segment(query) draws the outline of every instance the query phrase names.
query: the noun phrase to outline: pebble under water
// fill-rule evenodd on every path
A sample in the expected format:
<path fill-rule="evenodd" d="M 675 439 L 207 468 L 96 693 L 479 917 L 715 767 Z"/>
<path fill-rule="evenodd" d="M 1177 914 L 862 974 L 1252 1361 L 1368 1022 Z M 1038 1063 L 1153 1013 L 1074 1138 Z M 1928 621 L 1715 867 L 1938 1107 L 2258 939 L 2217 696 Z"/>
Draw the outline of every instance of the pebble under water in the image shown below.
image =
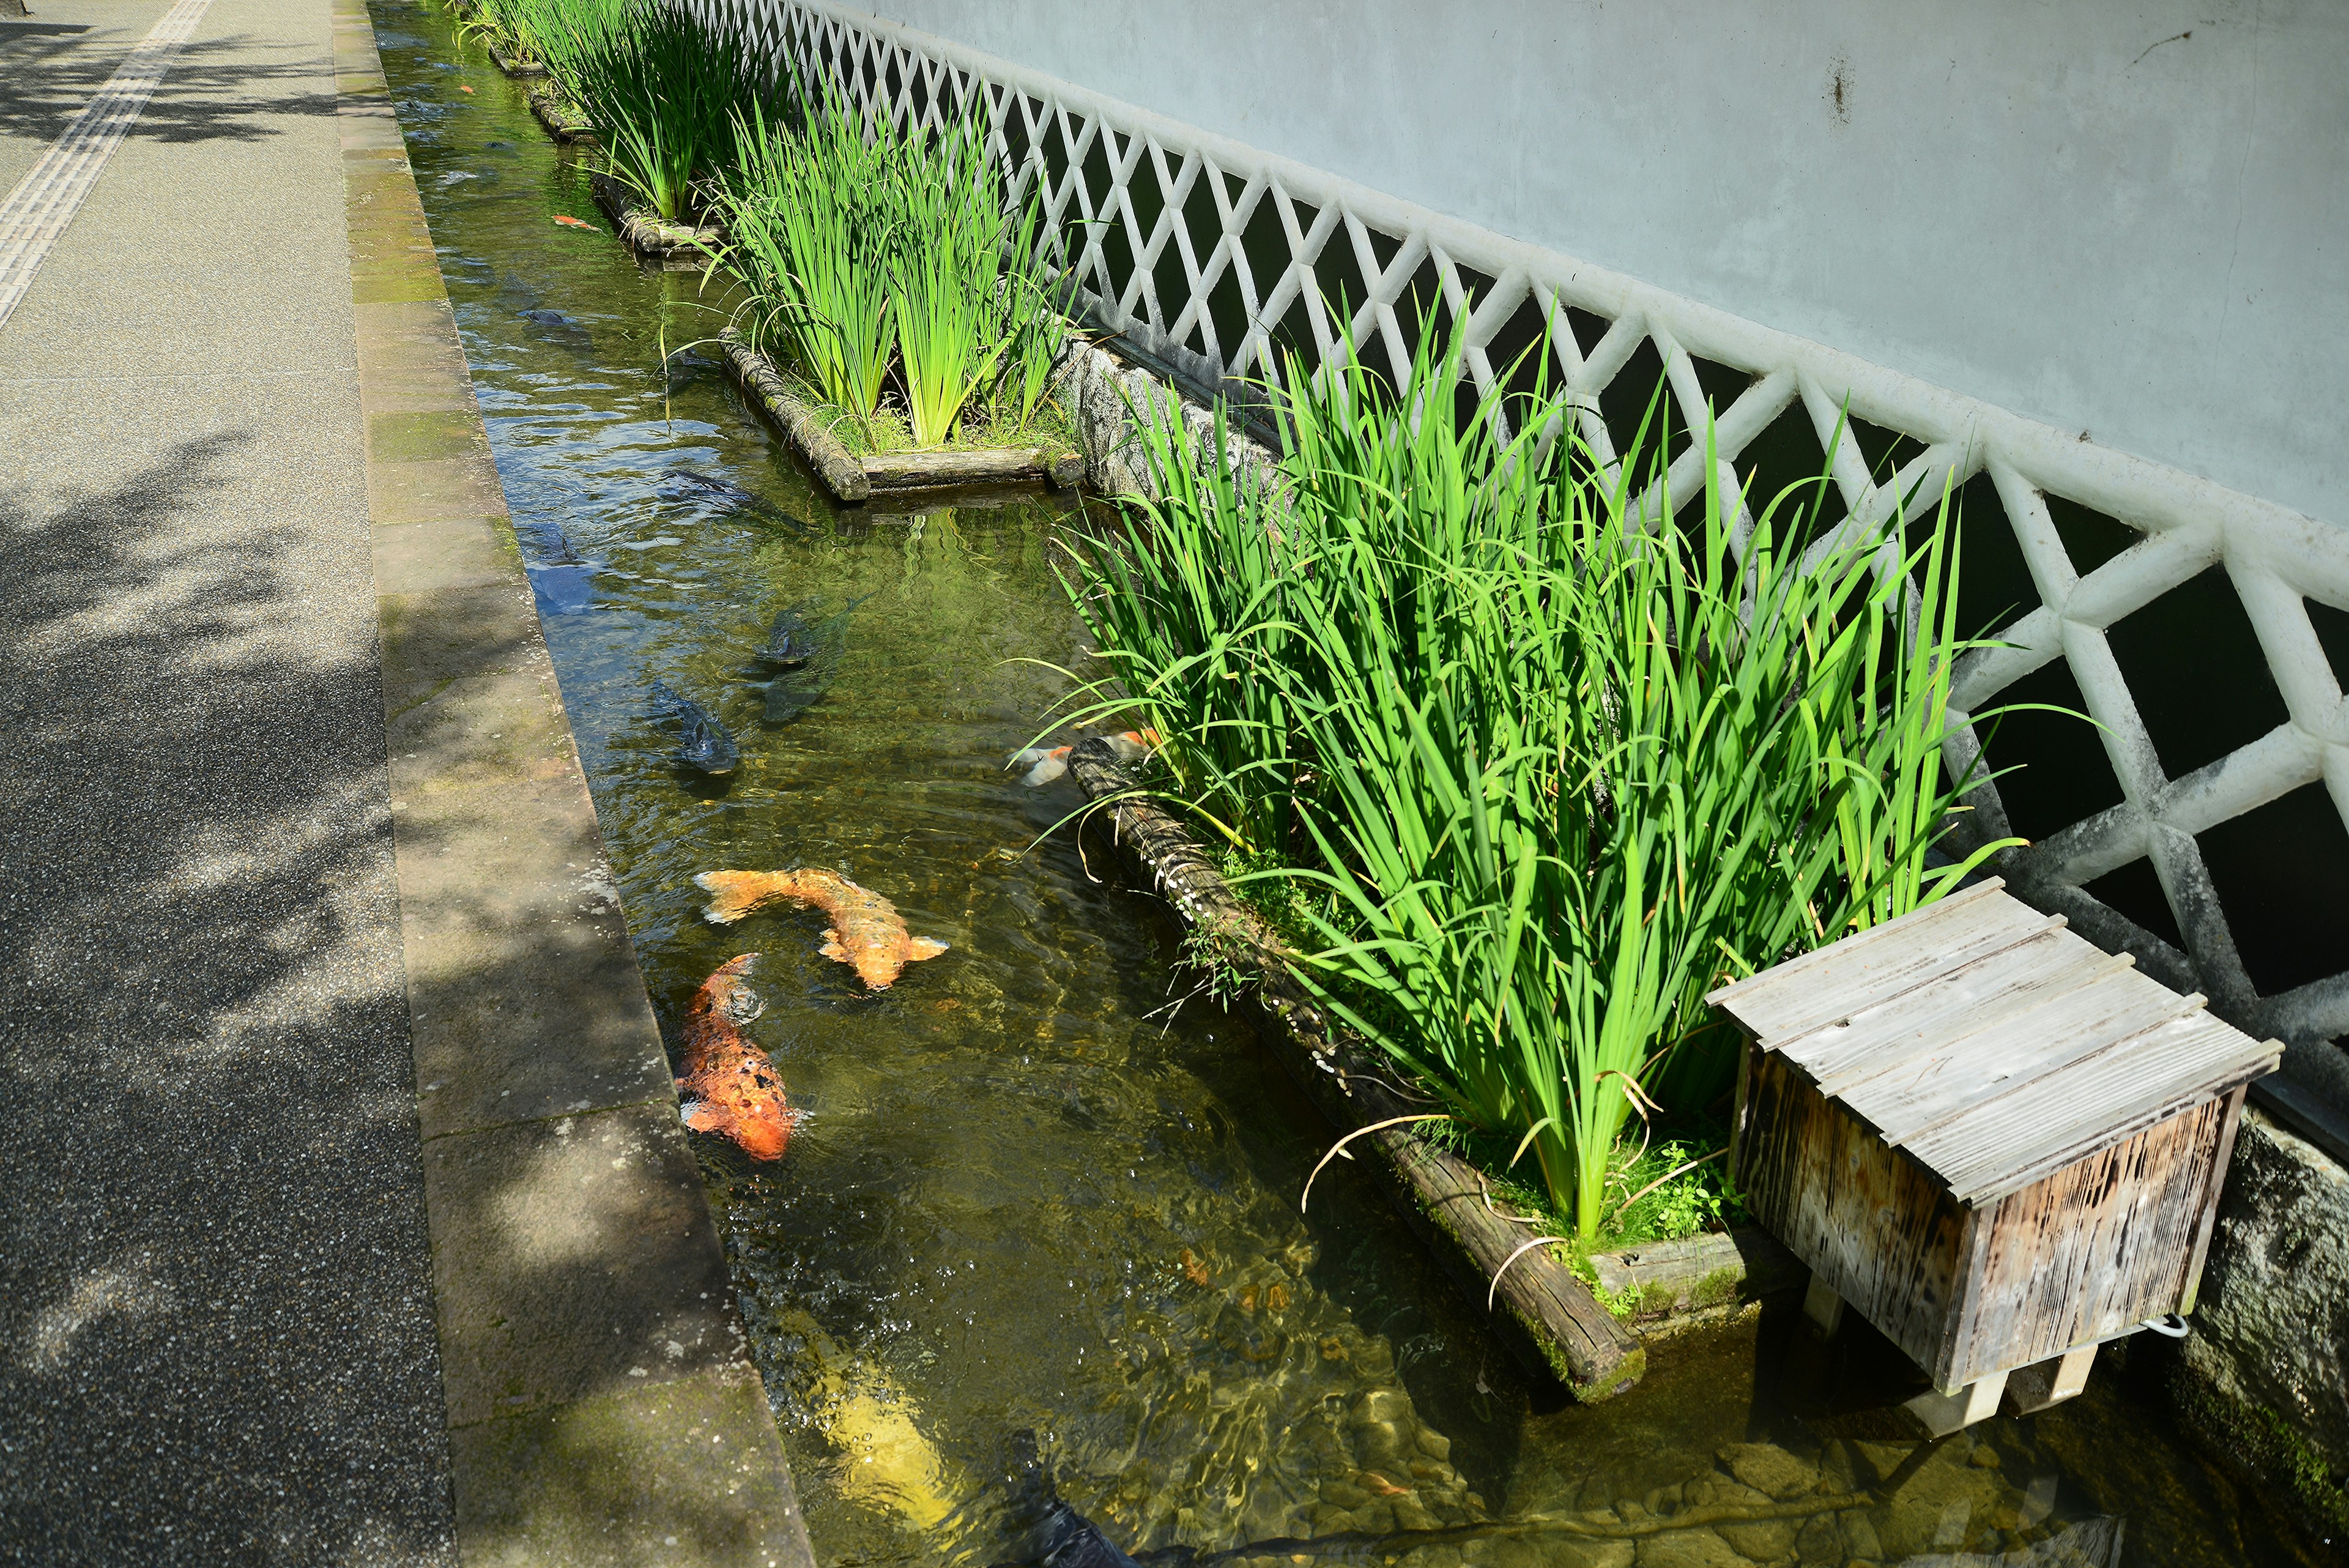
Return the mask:
<path fill-rule="evenodd" d="M 2107 1356 L 2084 1398 L 2033 1418 L 1997 1419 L 1935 1445 L 1902 1439 L 1882 1407 L 1904 1366 L 1865 1327 L 1809 1353 L 1788 1305 L 1655 1347 L 1646 1382 L 1613 1404 L 1577 1408 L 1528 1379 L 1363 1177 L 1340 1162 L 1297 1198 L 1332 1135 L 1257 1044 L 1251 1021 L 1199 995 L 1165 910 L 1050 829 L 1080 803 L 1069 780 L 1031 791 L 1003 763 L 1041 729 L 1082 641 L 1054 574 L 1057 536 L 1088 518 L 1032 496 L 839 510 L 825 501 L 699 349 L 660 360 L 721 325 L 697 275 L 641 271 L 606 231 L 577 158 L 551 145 L 512 84 L 434 8 L 378 0 L 378 39 L 647 981 L 670 1040 L 694 988 L 730 956 L 756 950 L 766 1012 L 750 1025 L 806 1114 L 782 1162 L 756 1167 L 722 1141 L 694 1137 L 821 1562 L 867 1564 L 1015 1561 L 1040 1499 L 1027 1434 L 1062 1498 L 1144 1561 L 1229 1561 L 1714 1568 L 1753 1563 L 2264 1563 L 2315 1561 L 2269 1505 L 2186 1448 L 2149 1392 L 2153 1355 Z M 913 932 L 950 945 L 877 994 L 818 953 L 822 917 L 783 909 L 721 929 L 701 920 L 700 870 L 831 867 L 895 901 Z M 854 607 L 838 659 L 772 723 L 749 670 L 780 608 Z M 714 714 L 740 749 L 722 780 L 678 765 L 654 681 Z M 1789 1517 L 1699 1521 L 1777 1505 Z"/>

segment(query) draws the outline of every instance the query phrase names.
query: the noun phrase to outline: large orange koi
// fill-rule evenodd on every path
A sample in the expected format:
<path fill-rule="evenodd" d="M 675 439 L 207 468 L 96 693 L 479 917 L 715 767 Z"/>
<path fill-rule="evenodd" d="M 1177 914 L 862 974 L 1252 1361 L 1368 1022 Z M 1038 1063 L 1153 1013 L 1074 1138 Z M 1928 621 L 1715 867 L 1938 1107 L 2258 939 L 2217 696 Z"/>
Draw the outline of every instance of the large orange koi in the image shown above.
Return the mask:
<path fill-rule="evenodd" d="M 732 924 L 778 898 L 820 909 L 831 920 L 821 953 L 852 966 L 865 985 L 875 990 L 888 988 L 908 962 L 928 960 L 948 950 L 946 943 L 910 936 L 894 903 L 823 867 L 788 871 L 712 870 L 697 876 L 696 883 L 714 896 L 703 914 L 712 923 Z"/>
<path fill-rule="evenodd" d="M 703 983 L 687 1008 L 684 1034 L 687 1075 L 677 1080 L 683 1096 L 682 1115 L 686 1127 L 729 1137 L 755 1159 L 778 1160 L 787 1148 L 794 1119 L 783 1085 L 766 1053 L 741 1034 L 740 1025 L 757 1016 L 761 1005 L 745 982 L 758 955 L 744 953 L 726 962 Z"/>

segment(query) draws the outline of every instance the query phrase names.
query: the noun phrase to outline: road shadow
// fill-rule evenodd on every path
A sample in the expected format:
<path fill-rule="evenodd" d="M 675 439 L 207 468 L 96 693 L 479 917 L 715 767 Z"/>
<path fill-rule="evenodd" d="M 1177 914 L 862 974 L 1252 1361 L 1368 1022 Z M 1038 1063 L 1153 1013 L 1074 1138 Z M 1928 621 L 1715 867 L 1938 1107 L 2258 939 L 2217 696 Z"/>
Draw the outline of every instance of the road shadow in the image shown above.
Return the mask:
<path fill-rule="evenodd" d="M 283 133 L 273 122 L 288 116 L 327 118 L 337 112 L 331 60 L 324 47 L 266 41 L 239 35 L 184 44 L 127 133 L 126 138 L 169 143 L 254 142 Z M 137 40 L 125 36 L 88 36 L 87 29 L 19 25 L 0 26 L 0 135 L 52 143 L 113 75 Z"/>
<path fill-rule="evenodd" d="M 209 510 L 266 431 L 252 428 L 172 444 L 102 488 L 0 484 L 0 1074 L 8 1108 L 0 1130 L 0 1562 L 453 1562 L 440 1391 L 413 1106 L 369 597 L 317 604 L 315 551 L 334 524 L 302 516 L 238 531 Z"/>

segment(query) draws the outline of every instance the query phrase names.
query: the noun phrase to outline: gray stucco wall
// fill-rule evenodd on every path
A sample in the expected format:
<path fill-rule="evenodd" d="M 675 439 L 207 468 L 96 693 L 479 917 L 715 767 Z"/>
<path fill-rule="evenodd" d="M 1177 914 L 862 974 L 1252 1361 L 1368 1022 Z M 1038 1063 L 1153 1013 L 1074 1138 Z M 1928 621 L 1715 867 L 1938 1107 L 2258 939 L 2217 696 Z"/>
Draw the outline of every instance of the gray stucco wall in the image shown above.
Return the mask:
<path fill-rule="evenodd" d="M 2334 1 L 2056 5 L 2036 0 L 1774 0 L 1744 6 L 1590 0 L 1348 0 L 1344 5 L 1287 0 L 864 0 L 877 14 L 1596 264 L 2336 523 L 2349 524 L 2349 473 L 2333 443 L 2349 373 L 2349 9 Z"/>

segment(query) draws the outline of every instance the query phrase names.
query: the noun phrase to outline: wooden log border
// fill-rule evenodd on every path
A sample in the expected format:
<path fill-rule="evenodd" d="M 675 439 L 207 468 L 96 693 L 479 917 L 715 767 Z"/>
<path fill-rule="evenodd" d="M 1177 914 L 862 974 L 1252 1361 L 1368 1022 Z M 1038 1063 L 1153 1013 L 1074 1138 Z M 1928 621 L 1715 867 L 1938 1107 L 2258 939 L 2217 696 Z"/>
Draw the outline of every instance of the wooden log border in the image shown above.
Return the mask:
<path fill-rule="evenodd" d="M 1584 1403 L 1603 1400 L 1629 1390 L 1645 1372 L 1645 1347 L 1547 1248 L 1534 1249 L 1499 1271 L 1532 1234 L 1492 1200 L 1482 1175 L 1458 1157 L 1397 1126 L 1356 1139 L 1372 1152 L 1368 1163 L 1399 1211 L 1480 1306 L 1498 1272 L 1496 1328 L 1531 1371 L 1554 1376 Z M 1139 789 L 1097 737 L 1077 743 L 1070 753 L 1070 770 L 1107 824 L 1114 844 L 1171 902 L 1185 925 L 1208 932 L 1223 961 L 1247 978 L 1266 1012 L 1279 1026 L 1266 1036 L 1283 1065 L 1332 1124 L 1345 1133 L 1426 1109 L 1426 1103 L 1407 1098 L 1358 1044 L 1329 1028 L 1312 997 L 1291 973 L 1281 940 L 1234 893 L 1184 826 Z"/>
<path fill-rule="evenodd" d="M 825 488 L 840 502 L 863 503 L 876 493 L 1013 483 L 1049 484 L 1063 489 L 1075 489 L 1084 481 L 1085 461 L 1081 454 L 1046 448 L 1000 448 L 875 453 L 861 457 L 850 453 L 814 409 L 798 397 L 771 361 L 749 346 L 731 327 L 719 336 L 730 369 L 750 400 L 766 414 L 805 459 Z"/>
<path fill-rule="evenodd" d="M 516 78 L 543 78 L 546 73 L 543 64 L 513 60 L 503 52 L 493 39 L 483 37 L 484 46 L 494 65 L 507 77 Z"/>
<path fill-rule="evenodd" d="M 659 261 L 667 270 L 701 270 L 723 241 L 722 230 L 713 225 L 699 226 L 664 219 L 641 201 L 631 188 L 605 171 L 592 172 L 591 186 L 595 201 L 616 225 L 621 238 L 644 258 Z"/>
<path fill-rule="evenodd" d="M 592 144 L 596 139 L 594 125 L 581 108 L 568 99 L 550 79 L 543 78 L 527 89 L 526 96 L 533 112 L 554 140 L 562 144 Z"/>
<path fill-rule="evenodd" d="M 863 502 L 872 489 L 862 467 L 813 410 L 793 395 L 774 365 L 743 341 L 735 327 L 722 329 L 718 338 L 729 368 L 749 401 L 766 415 L 802 454 L 824 487 L 841 501 Z"/>

